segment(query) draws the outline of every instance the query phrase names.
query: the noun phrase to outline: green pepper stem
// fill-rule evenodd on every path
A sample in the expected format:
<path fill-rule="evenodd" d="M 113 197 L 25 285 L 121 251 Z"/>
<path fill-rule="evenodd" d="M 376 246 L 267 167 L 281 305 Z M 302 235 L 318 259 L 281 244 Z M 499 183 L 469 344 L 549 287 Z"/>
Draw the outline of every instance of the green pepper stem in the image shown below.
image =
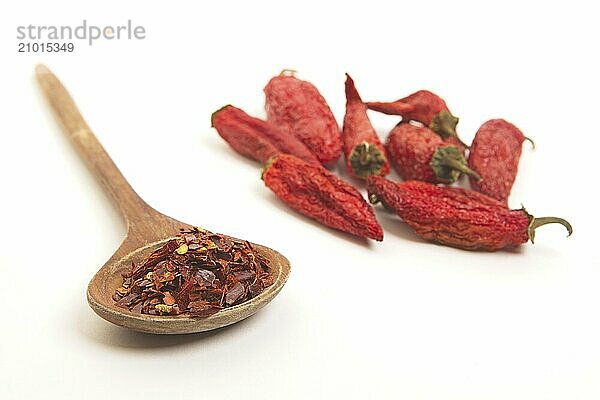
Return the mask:
<path fill-rule="evenodd" d="M 355 146 L 348 158 L 353 174 L 359 178 L 365 179 L 370 175 L 378 175 L 384 167 L 387 161 L 384 154 L 377 146 L 365 141 Z"/>
<path fill-rule="evenodd" d="M 535 142 L 530 138 L 526 136 L 524 136 L 524 139 L 530 143 L 532 151 L 533 150 L 537 149 L 536 148 Z"/>
<path fill-rule="evenodd" d="M 369 198 L 369 202 L 372 204 L 376 204 L 380 202 L 380 200 L 376 194 L 372 193 L 368 196 Z"/>
<path fill-rule="evenodd" d="M 553 217 L 542 217 L 538 218 L 530 216 L 531 221 L 528 227 L 528 236 L 532 243 L 534 243 L 535 235 L 535 229 L 541 226 L 548 224 L 554 223 L 558 223 L 562 225 L 566 228 L 568 232 L 568 237 L 573 233 L 573 229 L 570 223 L 563 218 Z"/>
<path fill-rule="evenodd" d="M 476 172 L 468 167 L 468 166 L 455 158 L 445 157 L 440 160 L 440 164 L 459 171 L 467 175 L 472 177 L 478 181 L 482 180 L 481 176 Z"/>
<path fill-rule="evenodd" d="M 444 145 L 437 148 L 432 157 L 430 165 L 439 183 L 453 183 L 459 178 L 461 173 L 469 175 L 478 180 L 481 180 L 481 177 L 467 166 L 467 162 L 461 150 L 455 145 Z"/>
<path fill-rule="evenodd" d="M 456 131 L 456 127 L 459 121 L 459 118 L 454 116 L 448 111 L 441 111 L 433 117 L 429 127 L 431 129 L 438 134 L 441 138 L 445 140 L 449 137 L 455 137 L 460 144 L 466 148 L 470 147 L 462 141 L 458 135 Z"/>
<path fill-rule="evenodd" d="M 280 73 L 279 75 L 282 76 L 295 76 L 295 75 L 297 72 L 297 70 L 291 69 L 283 69 Z"/>
<path fill-rule="evenodd" d="M 369 151 L 371 146 L 368 142 L 365 142 L 358 146 L 357 147 L 357 152 L 360 153 L 358 157 L 358 161 L 361 165 L 365 165 L 369 163 L 370 159 Z"/>

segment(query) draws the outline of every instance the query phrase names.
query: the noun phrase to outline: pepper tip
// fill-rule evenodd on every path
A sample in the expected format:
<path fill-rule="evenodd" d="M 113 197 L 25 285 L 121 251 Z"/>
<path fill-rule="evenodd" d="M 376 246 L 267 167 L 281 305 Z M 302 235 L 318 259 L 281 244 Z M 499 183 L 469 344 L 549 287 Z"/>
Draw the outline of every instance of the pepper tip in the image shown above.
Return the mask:
<path fill-rule="evenodd" d="M 261 171 L 261 180 L 265 181 L 264 180 L 264 177 L 269 167 L 274 163 L 278 156 L 279 155 L 274 155 L 270 157 L 264 164 Z"/>
<path fill-rule="evenodd" d="M 217 114 L 221 111 L 228 107 L 230 107 L 233 105 L 229 104 L 228 104 L 221 107 L 215 111 L 211 114 L 211 127 L 214 127 L 214 122 L 216 115 Z"/>

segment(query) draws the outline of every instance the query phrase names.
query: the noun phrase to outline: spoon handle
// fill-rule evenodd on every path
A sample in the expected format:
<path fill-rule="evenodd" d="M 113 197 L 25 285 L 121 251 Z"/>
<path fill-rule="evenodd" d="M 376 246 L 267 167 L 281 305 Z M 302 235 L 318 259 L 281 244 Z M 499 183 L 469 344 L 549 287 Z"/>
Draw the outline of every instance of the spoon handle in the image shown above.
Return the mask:
<path fill-rule="evenodd" d="M 83 118 L 68 92 L 56 76 L 44 65 L 40 64 L 36 68 L 36 77 L 57 119 L 83 159 L 98 178 L 107 193 L 119 208 L 128 225 L 128 230 L 133 225 L 146 223 L 150 220 L 167 218 L 146 204 L 131 187 L 93 133 Z"/>

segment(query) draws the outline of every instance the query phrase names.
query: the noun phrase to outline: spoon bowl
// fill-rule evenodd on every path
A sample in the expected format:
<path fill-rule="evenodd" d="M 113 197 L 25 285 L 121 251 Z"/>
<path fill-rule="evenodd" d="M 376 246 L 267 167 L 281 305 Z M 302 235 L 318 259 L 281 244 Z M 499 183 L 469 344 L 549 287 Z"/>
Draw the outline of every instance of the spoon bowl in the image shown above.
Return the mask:
<path fill-rule="evenodd" d="M 274 283 L 268 287 L 259 295 L 241 304 L 224 309 L 210 316 L 203 318 L 191 318 L 184 315 L 174 316 L 157 316 L 135 313 L 120 307 L 116 307 L 112 297 L 116 290 L 123 282 L 121 275 L 129 270 L 132 262 L 139 263 L 149 254 L 165 244 L 171 237 L 137 248 L 116 260 L 112 259 L 103 266 L 93 278 L 88 286 L 87 295 L 89 305 L 99 316 L 115 324 L 135 330 L 149 333 L 170 334 L 192 333 L 206 331 L 229 325 L 251 316 L 269 302 L 279 293 L 289 274 L 289 263 L 286 258 L 272 249 L 256 244 L 252 244 L 253 249 L 257 251 L 264 257 L 270 260 L 270 273 L 274 278 Z"/>
<path fill-rule="evenodd" d="M 273 283 L 257 296 L 238 305 L 226 308 L 208 317 L 190 317 L 183 314 L 176 316 L 160 316 L 135 313 L 116 305 L 112 297 L 116 290 L 123 282 L 122 274 L 130 269 L 132 262 L 138 263 L 169 240 L 175 238 L 181 229 L 191 229 L 190 225 L 164 215 L 154 209 L 144 202 L 130 186 L 94 135 L 79 112 L 72 98 L 56 76 L 45 65 L 37 65 L 36 70 L 36 77 L 59 123 L 89 167 L 94 172 L 107 193 L 118 207 L 127 224 L 127 232 L 125 238 L 119 248 L 90 281 L 87 291 L 87 299 L 90 306 L 99 316 L 114 324 L 138 331 L 157 334 L 180 334 L 202 332 L 223 327 L 242 320 L 252 315 L 271 301 L 280 291 L 287 280 L 290 270 L 290 263 L 283 255 L 267 247 L 252 243 L 252 247 L 269 261 L 269 272 L 272 276 Z"/>

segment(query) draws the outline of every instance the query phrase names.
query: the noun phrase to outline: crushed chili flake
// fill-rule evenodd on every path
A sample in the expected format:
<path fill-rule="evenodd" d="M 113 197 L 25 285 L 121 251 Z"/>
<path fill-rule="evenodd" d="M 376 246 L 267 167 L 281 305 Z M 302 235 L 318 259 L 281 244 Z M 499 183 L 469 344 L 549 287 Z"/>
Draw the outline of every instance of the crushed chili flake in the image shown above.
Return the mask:
<path fill-rule="evenodd" d="M 200 228 L 194 228 L 190 230 L 183 230 L 177 238 L 169 240 L 165 245 L 153 252 L 140 263 L 132 265 L 129 271 L 122 274 L 124 280 L 121 287 L 116 289 L 113 298 L 117 305 L 138 313 L 154 315 L 177 315 L 184 314 L 193 317 L 205 317 L 213 314 L 224 308 L 239 304 L 256 296 L 274 282 L 269 272 L 269 260 L 260 255 L 249 242 L 210 232 Z"/>

